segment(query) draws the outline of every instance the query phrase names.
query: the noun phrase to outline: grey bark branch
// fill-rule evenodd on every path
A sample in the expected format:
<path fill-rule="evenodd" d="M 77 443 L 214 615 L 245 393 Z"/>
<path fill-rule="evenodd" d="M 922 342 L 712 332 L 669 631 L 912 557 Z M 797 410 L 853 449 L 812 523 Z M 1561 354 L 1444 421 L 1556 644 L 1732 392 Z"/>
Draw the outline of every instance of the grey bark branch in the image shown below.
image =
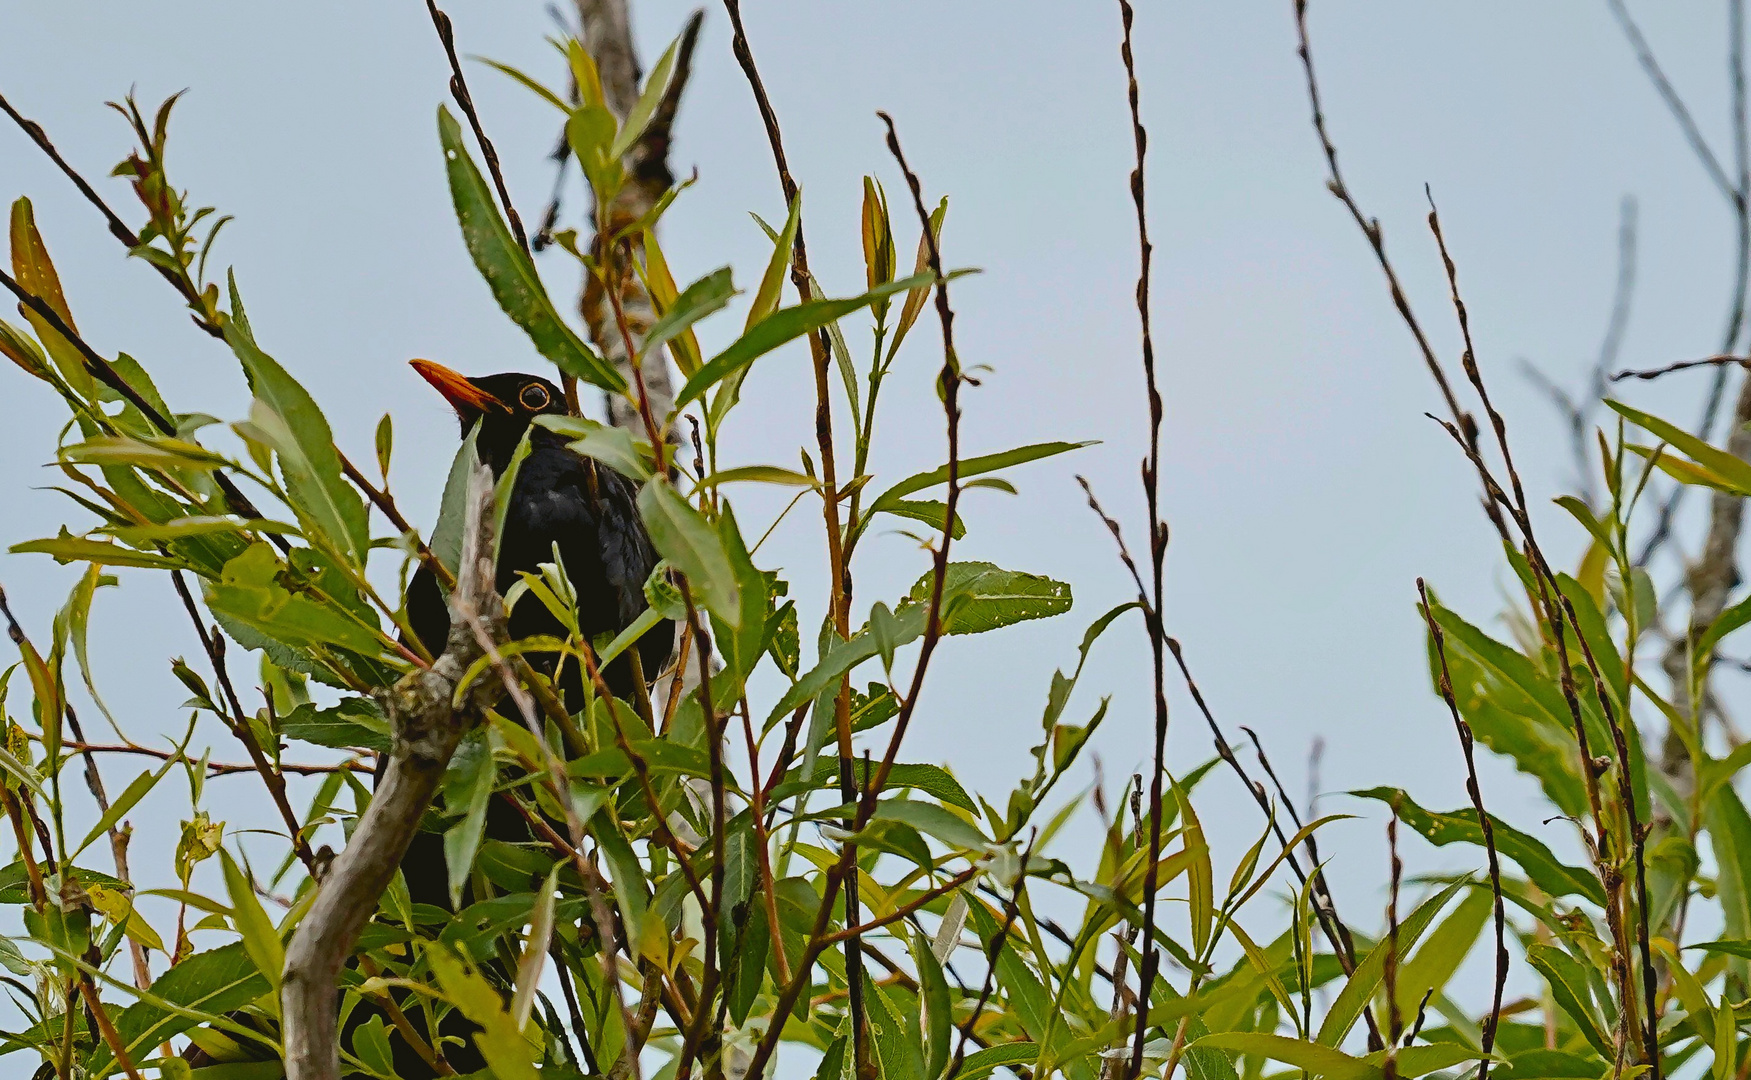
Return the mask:
<path fill-rule="evenodd" d="M 281 991 L 286 1080 L 339 1080 L 337 977 L 407 849 L 460 740 L 503 689 L 493 680 L 478 680 L 458 708 L 452 705 L 461 676 L 482 654 L 481 644 L 461 612 L 476 613 L 495 634 L 503 632 L 502 602 L 494 588 L 493 546 L 493 485 L 489 472 L 481 466 L 471 478 L 463 551 L 456 589 L 451 598 L 452 624 L 446 649 L 429 670 L 412 673 L 382 696 L 394 732 L 389 765 L 349 843 L 321 878 L 316 899 L 288 946 Z"/>
<path fill-rule="evenodd" d="M 601 249 L 605 237 L 649 212 L 674 182 L 667 160 L 672 126 L 688 76 L 703 13 L 696 10 L 684 28 L 668 92 L 640 139 L 622 159 L 628 179 L 609 209 L 607 220 L 598 220 L 596 248 Z M 598 69 L 606 103 L 622 122 L 638 99 L 642 75 L 632 37 L 628 8 L 624 0 L 575 0 L 584 43 Z M 631 334 L 622 333 L 603 285 L 594 275 L 588 276 L 578 305 L 595 347 L 636 387 L 627 337 L 638 351 L 658 313 L 638 274 L 623 266 L 618 274 L 619 301 Z M 661 349 L 644 356 L 640 367 L 652 414 L 661 422 L 674 407 L 674 386 Z M 635 402 L 624 396 L 608 395 L 608 419 L 616 426 L 639 432 L 643 425 Z M 634 236 L 627 241 L 635 254 L 642 242 Z"/>

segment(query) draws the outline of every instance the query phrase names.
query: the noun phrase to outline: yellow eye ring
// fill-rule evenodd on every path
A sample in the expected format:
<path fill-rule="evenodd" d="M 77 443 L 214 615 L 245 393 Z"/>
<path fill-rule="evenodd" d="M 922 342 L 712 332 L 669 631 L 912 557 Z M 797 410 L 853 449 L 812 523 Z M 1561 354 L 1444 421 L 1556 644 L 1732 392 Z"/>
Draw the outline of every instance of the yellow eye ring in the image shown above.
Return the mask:
<path fill-rule="evenodd" d="M 519 394 L 519 402 L 526 408 L 532 410 L 544 409 L 549 405 L 551 398 L 547 390 L 539 384 L 529 384 L 522 389 Z"/>

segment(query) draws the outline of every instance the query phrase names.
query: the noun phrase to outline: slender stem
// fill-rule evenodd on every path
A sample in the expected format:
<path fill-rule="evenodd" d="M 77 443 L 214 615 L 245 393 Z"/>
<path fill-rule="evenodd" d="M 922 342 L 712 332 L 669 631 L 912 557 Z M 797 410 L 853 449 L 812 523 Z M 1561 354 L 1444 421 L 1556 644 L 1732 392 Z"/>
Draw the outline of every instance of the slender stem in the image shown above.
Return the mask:
<path fill-rule="evenodd" d="M 997 962 L 1015 919 L 1026 880 L 1026 867 L 1033 848 L 1033 837 L 1022 855 L 1021 866 L 1009 899 L 1005 906 L 1003 920 L 987 948 L 985 957 L 987 969 L 980 993 L 971 1011 L 959 1029 L 960 1037 L 954 1054 L 945 1074 L 945 1080 L 955 1080 L 964 1064 L 967 1044 L 995 986 Z"/>
<path fill-rule="evenodd" d="M 521 219 L 512 202 L 503 175 L 497 151 L 484 131 L 463 74 L 455 46 L 453 25 L 448 15 L 438 8 L 434 0 L 427 0 L 427 8 L 445 50 L 451 70 L 449 88 L 458 106 L 466 116 L 481 150 L 513 234 L 525 255 L 533 257 Z"/>
<path fill-rule="evenodd" d="M 173 584 L 196 630 L 203 649 L 211 664 L 231 712 L 227 725 L 246 751 L 255 770 L 261 775 L 275 806 L 287 828 L 289 838 L 298 857 L 314 878 L 317 873 L 314 855 L 303 835 L 303 827 L 288 800 L 283 777 L 266 756 L 254 735 L 231 681 L 225 662 L 224 636 L 216 633 L 209 634 L 180 571 L 172 571 Z"/>
<path fill-rule="evenodd" d="M 822 479 L 823 517 L 827 540 L 830 595 L 829 619 L 840 638 L 849 639 L 850 569 L 843 547 L 829 377 L 830 356 L 824 329 L 808 335 L 815 386 L 815 429 Z M 778 119 L 757 68 L 742 20 L 740 0 L 723 0 L 732 26 L 732 49 L 754 96 L 770 144 L 786 207 L 795 204 L 799 189 L 789 169 Z M 867 1026 L 862 1004 L 862 954 L 855 940 L 846 942 L 845 957 L 853 1025 L 854 1057 L 860 1077 L 867 1071 Z M 835 699 L 835 730 L 840 762 L 840 792 L 843 803 L 856 802 L 859 794 L 853 777 L 850 720 L 850 680 L 841 679 Z M 791 257 L 791 279 L 801 301 L 812 299 L 805 232 L 799 216 Z M 855 844 L 847 844 L 842 854 L 845 876 L 847 922 L 856 922 L 857 885 Z M 781 1024 L 768 1033 L 768 1040 L 775 1040 Z"/>
<path fill-rule="evenodd" d="M 1487 854 L 1494 905 L 1495 971 L 1491 1010 L 1482 1026 L 1481 1045 L 1484 1057 L 1479 1066 L 1477 1080 L 1487 1080 L 1490 1064 L 1489 1055 L 1493 1049 L 1499 1024 L 1510 959 L 1505 945 L 1506 921 L 1499 854 L 1495 843 L 1494 824 L 1484 807 L 1475 761 L 1473 730 L 1460 714 L 1454 693 L 1445 647 L 1444 634 L 1434 616 L 1424 581 L 1419 577 L 1417 582 L 1422 612 L 1434 644 L 1439 666 L 1438 690 L 1446 703 L 1458 734 L 1467 769 L 1467 790 L 1478 818 Z"/>

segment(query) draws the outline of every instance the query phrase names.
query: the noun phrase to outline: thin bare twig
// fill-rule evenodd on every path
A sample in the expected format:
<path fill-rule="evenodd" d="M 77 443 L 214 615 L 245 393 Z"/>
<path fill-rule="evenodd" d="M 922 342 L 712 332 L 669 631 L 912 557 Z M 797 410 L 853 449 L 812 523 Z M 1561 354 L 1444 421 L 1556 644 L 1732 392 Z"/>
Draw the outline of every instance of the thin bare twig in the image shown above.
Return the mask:
<path fill-rule="evenodd" d="M 97 744 L 80 741 L 67 743 L 67 748 L 84 753 L 130 754 L 151 757 L 163 761 L 182 761 L 192 764 L 185 755 L 134 744 Z M 372 768 L 356 758 L 336 764 L 295 763 L 281 762 L 277 771 L 298 775 L 320 775 L 340 772 L 371 773 Z M 214 777 L 257 772 L 253 764 L 237 762 L 209 762 L 207 764 L 208 775 Z"/>
<path fill-rule="evenodd" d="M 1141 356 L 1149 418 L 1149 446 L 1141 468 L 1151 576 L 1147 589 L 1138 581 L 1151 646 L 1154 717 L 1153 769 L 1150 786 L 1150 823 L 1143 900 L 1142 945 L 1136 1018 L 1128 1076 L 1133 1080 L 1141 1075 L 1151 993 L 1160 959 L 1155 934 L 1168 711 L 1165 689 L 1164 563 L 1169 534 L 1160 512 L 1160 487 L 1162 399 L 1158 386 L 1149 301 L 1153 247 L 1148 234 L 1146 192 L 1147 133 L 1140 116 L 1140 95 L 1133 46 L 1134 9 L 1128 0 L 1118 0 L 1122 29 L 1120 47 L 1135 162 L 1129 177 L 1129 189 L 1135 212 L 1139 265 L 1134 298 L 1139 320 Z"/>
<path fill-rule="evenodd" d="M 996 978 L 996 965 L 1018 912 L 1020 899 L 1025 886 L 1027 866 L 1037 832 L 1030 837 L 1029 843 L 1022 856 L 1021 865 L 1009 899 L 1004 908 L 1004 919 L 987 947 L 985 957 L 987 969 L 980 993 L 970 1013 L 959 1029 L 960 1036 L 956 1050 L 945 1074 L 945 1080 L 955 1080 L 964 1062 L 968 1041 L 973 1037 L 974 1029 L 994 989 Z"/>
<path fill-rule="evenodd" d="M 1704 358 L 1676 362 L 1652 369 L 1628 369 L 1620 370 L 1610 375 L 1610 382 L 1616 382 L 1628 379 L 1652 380 L 1667 374 L 1699 367 L 1718 367 L 1734 365 L 1751 368 L 1751 357 L 1728 355 L 1712 355 Z"/>
<path fill-rule="evenodd" d="M 1670 82 L 1647 41 L 1622 0 L 1608 0 L 1608 5 L 1636 54 L 1637 59 L 1711 180 L 1728 200 L 1736 202 L 1743 198 L 1738 188 L 1729 177 L 1684 102 Z"/>
<path fill-rule="evenodd" d="M 1434 617 L 1426 586 L 1422 578 L 1417 578 L 1422 612 L 1432 639 L 1439 665 L 1438 691 L 1448 707 L 1458 735 L 1467 769 L 1467 790 L 1477 815 L 1487 855 L 1494 906 L 1495 952 L 1495 973 L 1491 1009 L 1482 1026 L 1480 1044 L 1484 1057 L 1480 1064 L 1477 1080 L 1487 1080 L 1492 1050 L 1499 1024 L 1510 959 L 1505 946 L 1506 921 L 1499 855 L 1495 842 L 1494 825 L 1484 806 L 1475 761 L 1473 731 L 1458 710 L 1445 648 L 1444 634 Z"/>
<path fill-rule="evenodd" d="M 434 0 L 427 0 L 428 11 L 445 50 L 451 70 L 449 86 L 452 96 L 467 118 L 481 150 L 510 227 L 519 245 L 527 256 L 532 254 L 522 221 L 513 204 L 508 191 L 497 152 L 484 130 L 465 80 L 455 46 L 453 25 L 448 15 L 437 6 Z"/>

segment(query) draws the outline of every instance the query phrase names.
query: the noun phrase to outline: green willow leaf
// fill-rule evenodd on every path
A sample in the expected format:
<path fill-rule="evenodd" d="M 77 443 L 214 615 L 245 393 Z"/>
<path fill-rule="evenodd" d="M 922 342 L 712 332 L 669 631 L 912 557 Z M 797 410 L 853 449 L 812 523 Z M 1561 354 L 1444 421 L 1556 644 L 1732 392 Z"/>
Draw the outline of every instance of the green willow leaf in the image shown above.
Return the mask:
<path fill-rule="evenodd" d="M 1526 950 L 1528 962 L 1543 975 L 1557 1004 L 1575 1025 L 1586 1040 L 1600 1055 L 1608 1059 L 1612 1058 L 1612 1041 L 1606 1029 L 1593 1010 L 1587 974 L 1581 963 L 1561 948 L 1534 942 Z"/>
<path fill-rule="evenodd" d="M 241 937 L 245 950 L 269 983 L 271 989 L 277 991 L 284 966 L 284 946 L 275 927 L 257 898 L 253 884 L 227 851 L 221 847 L 219 853 L 225 882 L 232 907 L 232 922 Z"/>
<path fill-rule="evenodd" d="M 165 972 L 152 983 L 150 991 L 113 1018 L 122 1043 L 134 1060 L 140 1061 L 148 1050 L 206 1021 L 208 1017 L 220 1015 L 245 1006 L 268 992 L 268 984 L 241 942 L 193 955 Z M 88 1075 L 103 1076 L 112 1068 L 114 1059 L 107 1045 L 99 1041 L 85 1065 Z"/>
<path fill-rule="evenodd" d="M 261 350 L 235 319 L 225 323 L 226 340 L 242 364 L 258 406 L 251 410 L 251 422 L 267 436 L 278 456 L 290 500 L 302 523 L 326 536 L 338 550 L 356 564 L 363 565 L 370 541 L 364 500 L 345 480 L 330 426 L 314 399 L 283 367 Z"/>
<path fill-rule="evenodd" d="M 684 574 L 694 594 L 712 614 L 731 627 L 739 627 L 742 619 L 737 578 L 718 532 L 664 480 L 654 479 L 643 486 L 638 498 L 639 510 L 658 553 Z"/>
<path fill-rule="evenodd" d="M 468 251 L 499 305 L 528 335 L 540 353 L 565 373 L 610 392 L 625 392 L 626 383 L 619 373 L 592 350 L 560 317 L 528 256 L 520 248 L 501 215 L 492 190 L 475 165 L 465 145 L 459 125 L 446 107 L 439 107 L 438 122 L 453 202 Z"/>
<path fill-rule="evenodd" d="M 295 649 L 333 645 L 367 656 L 376 656 L 384 647 L 379 635 L 325 602 L 288 592 L 278 579 L 284 567 L 267 543 L 258 541 L 226 565 L 219 581 L 206 583 L 206 601 L 215 613 L 230 617 L 281 645 Z"/>
<path fill-rule="evenodd" d="M 64 564 L 75 561 L 85 561 L 104 566 L 156 569 L 185 569 L 188 565 L 180 559 L 138 551 L 105 541 L 73 536 L 63 526 L 58 536 L 15 544 L 8 549 L 11 553 L 41 553 L 50 555 L 59 563 Z"/>
<path fill-rule="evenodd" d="M 930 275 L 915 275 L 902 281 L 889 283 L 855 297 L 821 301 L 811 301 L 775 311 L 752 327 L 722 352 L 708 361 L 685 384 L 676 399 L 676 409 L 681 408 L 703 396 L 712 386 L 745 368 L 759 357 L 826 324 L 869 305 L 882 297 L 928 281 Z"/>
<path fill-rule="evenodd" d="M 1694 461 L 1721 478 L 1741 495 L 1751 494 L 1751 464 L 1744 461 L 1731 452 L 1717 448 L 1673 424 L 1614 400 L 1608 400 L 1604 403 L 1627 419 L 1685 454 Z"/>
<path fill-rule="evenodd" d="M 1386 959 L 1393 950 L 1391 941 L 1378 944 L 1360 961 L 1332 1004 L 1317 1034 L 1317 1042 L 1328 1047 L 1340 1045 L 1356 1022 L 1366 1004 L 1373 998 L 1383 978 Z M 1411 950 L 1431 923 L 1455 893 L 1469 884 L 1465 879 L 1451 884 L 1420 905 L 1400 923 L 1396 949 L 1401 953 Z"/>
<path fill-rule="evenodd" d="M 731 267 L 725 266 L 699 279 L 682 291 L 646 333 L 641 349 L 641 355 L 648 354 L 685 332 L 697 322 L 723 308 L 737 292 L 732 281 Z"/>
<path fill-rule="evenodd" d="M 1378 1068 L 1326 1045 L 1281 1035 L 1252 1031 L 1230 1031 L 1207 1035 L 1192 1044 L 1195 1048 L 1228 1050 L 1284 1062 L 1313 1075 L 1325 1077 L 1329 1080 L 1379 1080 L 1383 1074 Z"/>
<path fill-rule="evenodd" d="M 1053 456 L 1096 444 L 1093 440 L 1078 442 L 1050 442 L 1030 445 L 1006 451 L 964 459 L 958 463 L 957 478 L 962 480 L 978 475 Z M 901 481 L 878 496 L 871 505 L 873 509 L 885 509 L 894 501 L 924 489 L 946 483 L 948 479 L 948 469 L 946 465 L 916 474 Z"/>
<path fill-rule="evenodd" d="M 610 155 L 617 159 L 625 156 L 640 139 L 668 92 L 674 76 L 677 54 L 682 40 L 678 36 L 665 50 L 651 70 L 638 100 L 629 111 L 609 151 Z"/>
<path fill-rule="evenodd" d="M 1050 617 L 1068 611 L 1073 603 L 1069 584 L 1041 576 L 1006 570 L 987 562 L 949 563 L 943 591 L 943 632 L 949 635 L 982 633 L 1030 620 Z M 920 606 L 927 605 L 934 586 L 934 572 L 922 576 L 909 591 L 908 601 Z"/>
<path fill-rule="evenodd" d="M 568 445 L 573 451 L 600 462 L 632 480 L 645 482 L 652 474 L 649 444 L 626 429 L 607 425 L 587 418 L 551 415 L 536 417 L 536 423 L 562 436 L 574 439 Z"/>
<path fill-rule="evenodd" d="M 1585 870 L 1564 864 L 1541 842 L 1491 815 L 1495 843 L 1500 854 L 1517 862 L 1531 881 L 1553 897 L 1580 896 L 1601 907 L 1605 904 L 1605 891 L 1595 875 Z M 1482 848 L 1484 841 L 1474 808 L 1466 808 L 1445 813 L 1425 810 L 1401 790 L 1389 786 L 1349 792 L 1355 797 L 1371 799 L 1396 807 L 1403 822 L 1437 847 L 1463 842 Z"/>

